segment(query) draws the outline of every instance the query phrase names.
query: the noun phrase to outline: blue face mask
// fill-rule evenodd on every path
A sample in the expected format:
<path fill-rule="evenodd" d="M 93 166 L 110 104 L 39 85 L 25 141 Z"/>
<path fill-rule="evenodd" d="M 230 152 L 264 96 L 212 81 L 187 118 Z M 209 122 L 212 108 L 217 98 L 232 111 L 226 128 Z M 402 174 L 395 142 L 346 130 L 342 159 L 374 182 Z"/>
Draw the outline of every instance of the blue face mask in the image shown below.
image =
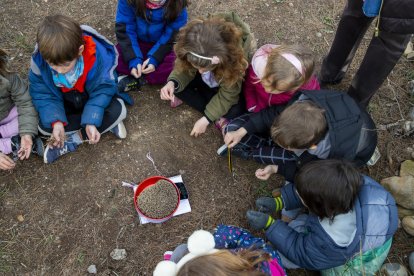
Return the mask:
<path fill-rule="evenodd" d="M 79 78 L 82 74 L 84 69 L 84 63 L 83 56 L 80 56 L 77 60 L 72 70 L 64 74 L 59 73 L 52 69 L 53 79 L 54 84 L 58 87 L 73 88 Z"/>

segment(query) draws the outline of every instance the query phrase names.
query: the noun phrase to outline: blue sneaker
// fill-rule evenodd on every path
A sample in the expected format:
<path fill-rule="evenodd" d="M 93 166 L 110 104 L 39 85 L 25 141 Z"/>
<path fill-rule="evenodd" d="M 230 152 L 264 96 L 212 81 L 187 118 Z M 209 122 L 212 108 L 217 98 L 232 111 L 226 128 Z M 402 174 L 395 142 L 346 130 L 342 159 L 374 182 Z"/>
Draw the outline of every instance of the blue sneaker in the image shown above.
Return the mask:
<path fill-rule="evenodd" d="M 67 153 L 76 151 L 79 146 L 82 142 L 80 139 L 78 134 L 72 134 L 67 137 L 67 139 L 62 148 L 58 148 L 56 147 L 52 148 L 48 145 L 45 150 L 43 155 L 44 163 L 49 164 L 47 163 L 51 163 L 55 161 L 61 156 Z"/>
<path fill-rule="evenodd" d="M 127 135 L 127 132 L 124 124 L 122 120 L 120 123 L 110 130 L 114 135 L 121 139 L 125 139 Z"/>

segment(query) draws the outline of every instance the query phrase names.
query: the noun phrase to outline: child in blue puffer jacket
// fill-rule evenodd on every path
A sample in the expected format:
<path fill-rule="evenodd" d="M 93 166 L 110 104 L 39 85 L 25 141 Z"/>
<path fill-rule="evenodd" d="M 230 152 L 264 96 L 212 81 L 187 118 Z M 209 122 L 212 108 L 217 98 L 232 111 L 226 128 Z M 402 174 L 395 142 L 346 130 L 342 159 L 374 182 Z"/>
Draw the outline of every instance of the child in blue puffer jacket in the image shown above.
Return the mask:
<path fill-rule="evenodd" d="M 128 91 L 134 89 L 138 89 L 144 82 L 142 77 L 145 76 L 145 81 L 151 84 L 164 84 L 166 81 L 174 66 L 175 56 L 173 49 L 173 43 L 178 30 L 186 24 L 187 20 L 187 0 L 119 0 L 117 8 L 115 33 L 118 43 L 117 48 L 120 53 L 117 70 L 119 74 L 127 75 L 127 77 L 121 76 L 119 88 L 124 91 Z"/>
<path fill-rule="evenodd" d="M 280 253 L 283 266 L 289 269 L 301 267 L 306 269 L 322 271 L 322 275 L 374 275 L 380 268 L 386 258 L 391 246 L 393 235 L 397 229 L 398 217 L 396 204 L 392 196 L 379 184 L 369 177 L 362 175 L 347 161 L 329 159 L 311 162 L 302 167 L 295 178 L 295 184 L 290 183 L 281 188 L 281 196 L 275 198 L 263 197 L 256 200 L 256 206 L 260 212 L 248 210 L 247 215 L 250 225 L 256 230 L 265 229 L 267 237 L 271 243 Z M 291 210 L 302 207 L 308 209 L 310 214 L 302 214 L 293 219 L 289 224 L 280 220 L 274 220 L 269 214 L 282 209 Z"/>
<path fill-rule="evenodd" d="M 118 55 L 114 45 L 92 28 L 85 25 L 80 26 L 78 22 L 64 15 L 53 15 L 45 18 L 40 25 L 37 32 L 37 45 L 32 57 L 29 75 L 29 90 L 34 105 L 40 116 L 39 129 L 41 134 L 51 136 L 51 141 L 46 148 L 43 156 L 45 163 L 51 163 L 66 153 L 75 151 L 85 140 L 92 144 L 98 143 L 102 134 L 110 131 L 121 139 L 126 138 L 126 129 L 123 123 L 127 113 L 124 100 L 131 105 L 132 101 L 126 93 L 118 93 L 115 68 Z"/>

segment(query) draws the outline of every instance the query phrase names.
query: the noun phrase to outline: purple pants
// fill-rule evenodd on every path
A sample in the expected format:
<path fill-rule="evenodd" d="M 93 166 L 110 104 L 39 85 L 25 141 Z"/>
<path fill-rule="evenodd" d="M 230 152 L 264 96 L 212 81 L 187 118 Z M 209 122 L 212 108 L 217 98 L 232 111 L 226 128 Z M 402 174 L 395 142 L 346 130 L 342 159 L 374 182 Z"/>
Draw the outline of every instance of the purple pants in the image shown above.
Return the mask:
<path fill-rule="evenodd" d="M 17 108 L 13 107 L 9 113 L 4 119 L 0 121 L 0 151 L 4 154 L 8 154 L 12 152 L 11 142 L 11 138 L 19 133 L 18 126 L 18 117 Z"/>
<path fill-rule="evenodd" d="M 163 62 L 156 67 L 155 71 L 149 74 L 143 75 L 148 83 L 149 84 L 165 84 L 169 75 L 173 69 L 175 59 L 175 55 L 174 50 L 165 55 Z M 117 43 L 116 47 L 119 53 L 117 72 L 121 75 L 130 75 L 130 70 L 128 64 L 124 61 L 121 48 Z M 147 54 L 151 49 L 155 43 L 151 43 L 139 41 L 139 46 L 142 53 L 144 57 L 144 62 L 147 58 Z"/>

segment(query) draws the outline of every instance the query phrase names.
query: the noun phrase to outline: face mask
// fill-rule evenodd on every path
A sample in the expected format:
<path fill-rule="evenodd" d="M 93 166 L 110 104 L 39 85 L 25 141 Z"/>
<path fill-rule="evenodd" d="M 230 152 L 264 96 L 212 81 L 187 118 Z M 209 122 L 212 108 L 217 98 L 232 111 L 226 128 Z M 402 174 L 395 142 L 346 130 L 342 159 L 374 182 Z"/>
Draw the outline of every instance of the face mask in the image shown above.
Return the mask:
<path fill-rule="evenodd" d="M 53 79 L 54 84 L 58 87 L 73 88 L 79 78 L 82 74 L 84 69 L 84 65 L 83 56 L 80 56 L 77 60 L 76 64 L 75 65 L 72 69 L 72 70 L 64 74 L 59 73 L 52 69 Z"/>

